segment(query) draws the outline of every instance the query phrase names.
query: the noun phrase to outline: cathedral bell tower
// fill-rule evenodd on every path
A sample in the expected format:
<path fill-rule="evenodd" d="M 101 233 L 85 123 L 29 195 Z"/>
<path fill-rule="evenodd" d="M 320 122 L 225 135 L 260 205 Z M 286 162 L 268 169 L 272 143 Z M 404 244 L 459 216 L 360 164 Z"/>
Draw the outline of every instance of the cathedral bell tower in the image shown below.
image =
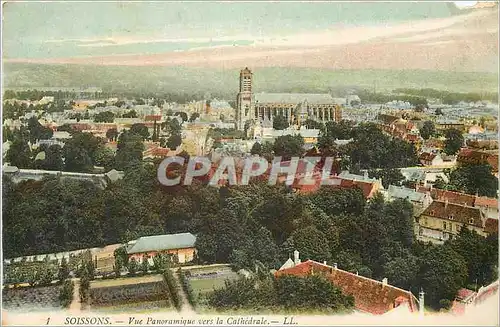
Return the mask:
<path fill-rule="evenodd" d="M 236 128 L 240 130 L 244 130 L 245 122 L 248 120 L 253 118 L 252 111 L 252 73 L 247 67 L 240 71 L 239 92 L 237 96 L 236 105 L 237 105 L 236 112 Z"/>

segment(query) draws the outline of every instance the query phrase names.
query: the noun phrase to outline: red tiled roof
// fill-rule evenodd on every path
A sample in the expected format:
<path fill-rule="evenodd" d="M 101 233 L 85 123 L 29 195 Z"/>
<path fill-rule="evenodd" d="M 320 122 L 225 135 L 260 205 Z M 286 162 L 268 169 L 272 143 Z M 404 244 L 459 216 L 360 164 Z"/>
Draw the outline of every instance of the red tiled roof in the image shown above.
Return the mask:
<path fill-rule="evenodd" d="M 493 154 L 467 148 L 460 151 L 457 157 L 457 161 L 463 163 L 489 163 L 492 167 L 494 172 L 498 172 L 498 154 Z"/>
<path fill-rule="evenodd" d="M 433 201 L 424 211 L 421 215 L 423 215 L 442 219 L 449 220 L 471 225 L 483 228 L 482 224 L 481 213 L 479 209 L 471 207 L 460 205 L 452 203 L 447 203 L 440 201 Z"/>
<path fill-rule="evenodd" d="M 457 192 L 449 191 L 435 188 L 430 191 L 431 197 L 435 200 L 443 201 L 447 200 L 451 203 L 458 204 L 462 205 L 465 204 L 469 206 L 474 206 L 475 200 L 475 196 L 468 194 Z"/>
<path fill-rule="evenodd" d="M 498 208 L 498 200 L 494 198 L 484 197 L 476 197 L 475 201 L 474 206 L 479 207 L 483 207 Z"/>
<path fill-rule="evenodd" d="M 462 288 L 457 292 L 456 299 L 460 301 L 462 300 L 466 300 L 475 294 L 477 293 L 473 291 L 465 288 Z"/>
<path fill-rule="evenodd" d="M 419 136 L 415 134 L 407 134 L 406 136 L 406 140 L 410 141 L 411 142 L 415 142 L 419 140 Z"/>
<path fill-rule="evenodd" d="M 499 220 L 497 219 L 488 218 L 485 223 L 485 232 L 489 234 L 497 234 L 498 232 L 499 224 Z"/>
<path fill-rule="evenodd" d="M 357 310 L 379 315 L 387 312 L 401 304 L 406 302 L 411 312 L 417 312 L 417 301 L 415 297 L 411 292 L 400 289 L 390 285 L 383 285 L 382 282 L 361 276 L 310 260 L 308 260 L 293 267 L 277 271 L 274 276 L 288 275 L 303 276 L 314 274 L 322 274 L 336 286 L 341 289 L 344 294 L 353 296 L 355 301 L 355 306 Z"/>
<path fill-rule="evenodd" d="M 432 161 L 436 156 L 437 155 L 433 153 L 429 153 L 425 152 L 421 154 L 419 158 L 422 161 Z"/>

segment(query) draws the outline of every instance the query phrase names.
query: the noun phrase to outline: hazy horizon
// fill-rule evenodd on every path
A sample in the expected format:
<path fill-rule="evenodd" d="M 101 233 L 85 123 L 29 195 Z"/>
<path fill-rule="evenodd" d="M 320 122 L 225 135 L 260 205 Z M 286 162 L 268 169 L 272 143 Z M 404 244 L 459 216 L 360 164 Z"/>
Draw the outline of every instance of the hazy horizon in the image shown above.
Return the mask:
<path fill-rule="evenodd" d="M 3 59 L 28 59 L 63 58 L 133 54 L 154 54 L 194 49 L 227 46 L 270 45 L 291 40 L 304 33 L 317 33 L 356 26 L 387 26 L 406 21 L 451 17 L 459 11 L 452 3 L 416 2 L 390 3 L 345 3 L 341 2 L 321 3 L 214 3 L 165 2 L 119 3 L 11 3 L 4 4 L 3 30 Z"/>

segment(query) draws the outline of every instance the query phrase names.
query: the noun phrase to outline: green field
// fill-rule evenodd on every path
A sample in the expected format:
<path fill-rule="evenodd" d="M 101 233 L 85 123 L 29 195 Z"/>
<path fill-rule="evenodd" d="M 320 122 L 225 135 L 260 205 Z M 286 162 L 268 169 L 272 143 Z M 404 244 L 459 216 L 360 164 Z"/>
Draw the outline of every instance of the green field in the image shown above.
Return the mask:
<path fill-rule="evenodd" d="M 100 87 L 107 91 L 155 92 L 159 94 L 170 93 L 191 93 L 201 95 L 207 92 L 230 99 L 234 98 L 238 88 L 238 69 L 200 69 L 176 67 L 157 67 L 69 65 L 51 65 L 4 63 L 4 88 L 69 87 L 86 87 L 91 86 Z M 466 72 L 455 72 L 420 70 L 346 70 L 303 68 L 277 68 L 254 68 L 254 92 L 322 92 L 357 87 L 379 92 L 392 90 L 398 88 L 431 88 L 456 92 L 498 92 L 498 73 Z"/>

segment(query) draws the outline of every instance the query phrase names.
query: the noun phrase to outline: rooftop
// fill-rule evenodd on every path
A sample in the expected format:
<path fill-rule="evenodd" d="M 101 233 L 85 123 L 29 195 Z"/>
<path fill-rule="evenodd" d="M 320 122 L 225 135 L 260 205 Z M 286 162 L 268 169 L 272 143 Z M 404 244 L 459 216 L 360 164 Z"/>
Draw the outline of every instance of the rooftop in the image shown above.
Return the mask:
<path fill-rule="evenodd" d="M 448 220 L 450 220 L 478 227 L 483 227 L 482 222 L 482 218 L 481 211 L 477 208 L 451 203 L 447 203 L 442 201 L 433 201 L 430 206 L 426 208 L 422 214 L 428 216 Z"/>
<path fill-rule="evenodd" d="M 190 233 L 181 233 L 177 234 L 172 234 L 152 236 L 142 237 L 140 238 L 126 250 L 128 254 L 141 253 L 174 249 L 191 248 L 195 247 L 196 238 L 197 237 Z"/>
<path fill-rule="evenodd" d="M 254 95 L 255 103 L 278 103 L 297 104 L 305 102 L 312 104 L 341 104 L 329 94 L 325 93 L 325 94 L 296 93 L 258 93 Z"/>
<path fill-rule="evenodd" d="M 402 186 L 400 187 L 392 185 L 389 185 L 387 192 L 392 198 L 407 199 L 413 202 L 421 202 L 425 199 L 425 194 L 423 193 L 418 192 L 413 189 L 407 188 Z"/>
<path fill-rule="evenodd" d="M 360 311 L 378 315 L 383 314 L 393 309 L 403 303 L 407 303 L 410 311 L 415 312 L 418 310 L 417 305 L 417 300 L 411 292 L 389 285 L 386 283 L 355 274 L 324 264 L 312 260 L 308 260 L 291 267 L 280 270 L 275 273 L 276 276 L 289 274 L 299 276 L 303 276 L 318 273 L 322 274 L 336 286 L 340 288 L 344 294 L 350 295 L 354 297 L 356 309 Z"/>

